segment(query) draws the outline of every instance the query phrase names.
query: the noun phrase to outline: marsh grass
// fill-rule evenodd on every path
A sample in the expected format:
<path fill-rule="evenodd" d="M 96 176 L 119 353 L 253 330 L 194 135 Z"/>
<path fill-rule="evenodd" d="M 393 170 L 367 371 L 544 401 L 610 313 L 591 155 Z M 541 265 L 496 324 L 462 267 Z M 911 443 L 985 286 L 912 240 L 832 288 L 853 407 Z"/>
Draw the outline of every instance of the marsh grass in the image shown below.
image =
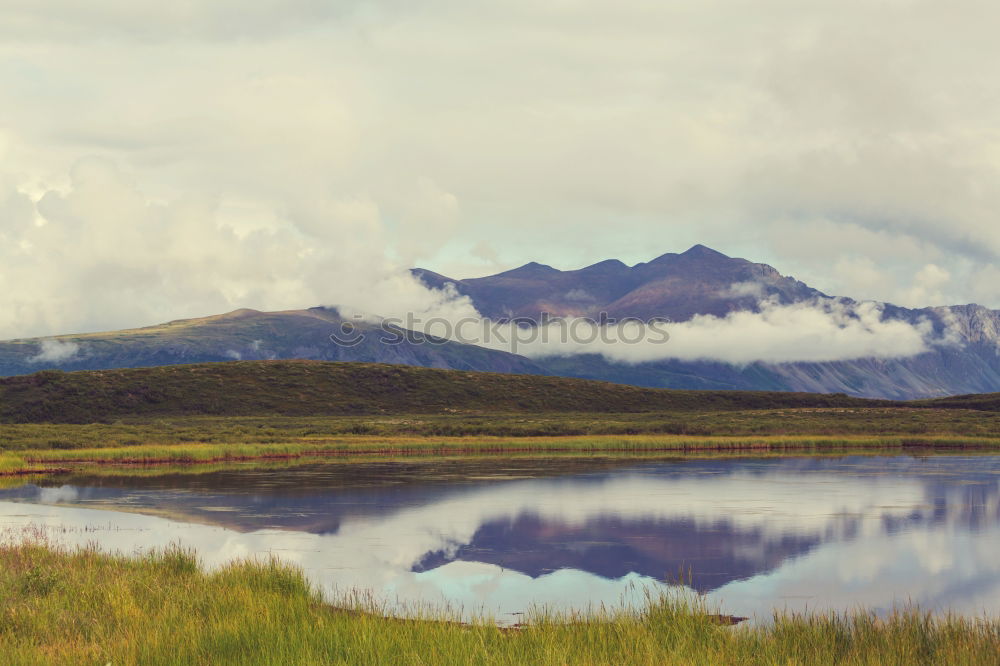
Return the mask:
<path fill-rule="evenodd" d="M 603 455 L 649 453 L 683 455 L 694 455 L 708 452 L 733 454 L 806 452 L 815 454 L 861 452 L 898 452 L 904 450 L 995 450 L 1000 447 L 1000 439 L 947 436 L 916 437 L 904 436 L 813 436 L 699 437 L 659 435 L 632 435 L 628 436 L 580 436 L 507 438 L 479 436 L 463 437 L 376 437 L 364 436 L 312 438 L 301 441 L 266 443 L 204 443 L 144 444 L 90 448 L 29 449 L 12 451 L 0 456 L 0 475 L 19 475 L 31 471 L 68 468 L 96 462 L 133 465 L 166 464 L 210 464 L 223 462 L 315 459 L 322 456 L 346 456 L 495 455 Z"/>
<path fill-rule="evenodd" d="M 834 450 L 896 450 L 929 448 L 988 450 L 1000 448 L 1000 413 L 925 409 L 806 408 L 770 410 L 634 414 L 484 414 L 296 417 L 276 416 L 141 418 L 106 424 L 0 424 L 0 475 L 22 474 L 40 468 L 90 462 L 184 464 L 293 459 L 317 455 L 420 455 L 565 453 L 588 454 L 656 452 L 688 455 L 708 451 L 755 453 L 801 451 L 819 454 Z"/>
<path fill-rule="evenodd" d="M 505 629 L 486 619 L 463 625 L 447 612 L 423 611 L 415 620 L 386 617 L 358 595 L 341 600 L 348 607 L 326 604 L 298 569 L 274 560 L 235 562 L 219 570 L 207 573 L 190 553 L 174 548 L 132 557 L 101 554 L 92 549 L 68 550 L 48 544 L 41 535 L 34 539 L 0 546 L 0 648 L 5 664 L 339 664 L 652 664 L 675 663 L 708 664 L 825 664 L 996 663 L 1000 649 L 1000 624 L 993 620 L 930 616 L 911 608 L 880 618 L 868 613 L 775 616 L 773 622 L 731 627 L 720 623 L 697 598 L 655 597 L 641 610 L 603 609 L 584 615 L 534 612 L 523 627 Z"/>
<path fill-rule="evenodd" d="M 0 475 L 20 474 L 27 466 L 27 464 L 22 456 L 14 455 L 4 455 L 0 454 Z"/>

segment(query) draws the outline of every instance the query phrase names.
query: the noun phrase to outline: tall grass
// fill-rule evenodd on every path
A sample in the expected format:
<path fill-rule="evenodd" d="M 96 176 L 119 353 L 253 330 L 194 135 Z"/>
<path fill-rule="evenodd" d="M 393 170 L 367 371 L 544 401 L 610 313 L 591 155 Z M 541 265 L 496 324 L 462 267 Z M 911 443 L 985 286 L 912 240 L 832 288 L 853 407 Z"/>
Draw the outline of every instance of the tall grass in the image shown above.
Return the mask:
<path fill-rule="evenodd" d="M 0 455 L 0 475 L 19 474 L 28 466 L 22 456 L 12 455 Z"/>
<path fill-rule="evenodd" d="M 525 626 L 509 630 L 484 620 L 463 626 L 446 613 L 405 620 L 389 618 L 359 607 L 340 609 L 325 603 L 297 569 L 274 561 L 239 561 L 210 574 L 188 553 L 175 549 L 135 557 L 113 556 L 86 549 L 70 551 L 37 541 L 0 546 L 0 653 L 5 664 L 347 664 L 780 664 L 802 663 L 833 664 L 996 663 L 1000 648 L 1000 622 L 954 617 L 935 618 L 915 610 L 902 610 L 882 619 L 867 613 L 812 615 L 777 615 L 771 624 L 725 627 L 695 599 L 654 598 L 640 611 L 606 610 L 585 616 L 535 614 Z"/>
<path fill-rule="evenodd" d="M 573 453 L 583 455 L 648 452 L 683 454 L 706 452 L 748 453 L 767 452 L 807 452 L 814 453 L 862 451 L 895 451 L 915 449 L 941 449 L 1000 450 L 1000 440 L 981 438 L 932 436 L 919 438 L 894 436 L 864 437 L 820 436 L 700 437 L 641 435 L 626 436 L 580 436 L 508 438 L 496 437 L 379 437 L 362 436 L 308 439 L 304 441 L 275 443 L 179 443 L 90 448 L 31 449 L 14 451 L 0 457 L 0 475 L 24 473 L 26 469 L 43 469 L 47 466 L 63 468 L 74 463 L 106 462 L 124 464 L 184 463 L 201 464 L 229 461 L 288 459 L 328 455 L 382 455 L 529 454 Z"/>

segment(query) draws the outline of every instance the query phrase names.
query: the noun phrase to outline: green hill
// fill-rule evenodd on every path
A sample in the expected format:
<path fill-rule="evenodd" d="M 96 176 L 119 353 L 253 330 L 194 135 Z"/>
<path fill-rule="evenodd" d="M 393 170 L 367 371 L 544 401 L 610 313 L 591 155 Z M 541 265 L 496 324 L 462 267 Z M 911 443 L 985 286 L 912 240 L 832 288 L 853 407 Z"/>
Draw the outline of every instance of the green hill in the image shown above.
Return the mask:
<path fill-rule="evenodd" d="M 385 364 L 308 361 L 241 361 L 143 368 L 70 372 L 51 371 L 0 379 L 0 422 L 52 422 L 75 423 L 102 422 L 131 416 L 230 415 L 286 415 L 293 416 L 408 413 L 496 412 L 501 413 L 710 411 L 810 407 L 877 407 L 899 403 L 811 393 L 665 390 L 558 377 L 458 371 Z"/>
<path fill-rule="evenodd" d="M 971 394 L 924 400 L 914 401 L 908 404 L 914 407 L 925 407 L 945 409 L 966 409 L 982 411 L 1000 411 L 1000 393 L 985 393 L 981 394 Z"/>

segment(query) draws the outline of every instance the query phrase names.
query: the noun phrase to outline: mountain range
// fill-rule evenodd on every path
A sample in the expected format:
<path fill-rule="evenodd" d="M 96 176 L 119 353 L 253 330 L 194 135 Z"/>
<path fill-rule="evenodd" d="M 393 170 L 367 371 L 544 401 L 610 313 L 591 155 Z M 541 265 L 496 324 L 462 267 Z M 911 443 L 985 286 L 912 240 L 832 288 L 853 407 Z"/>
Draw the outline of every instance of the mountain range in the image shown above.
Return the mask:
<path fill-rule="evenodd" d="M 300 358 L 335 361 L 367 361 L 455 369 L 568 376 L 663 388 L 840 392 L 856 396 L 905 399 L 1000 391 L 1000 312 L 974 304 L 914 309 L 882 304 L 883 318 L 928 326 L 934 336 L 948 337 L 948 344 L 930 346 L 925 352 L 902 358 L 866 358 L 840 361 L 733 364 L 709 360 L 664 360 L 634 364 L 615 363 L 596 353 L 534 359 L 457 342 L 436 340 L 426 345 L 426 336 L 408 332 L 401 344 L 385 344 L 374 325 L 345 320 L 336 309 L 319 307 L 281 312 L 246 310 L 130 330 L 0 342 L 0 375 L 29 374 L 43 369 L 88 370 L 217 361 Z M 683 253 L 669 253 L 632 267 L 613 259 L 576 270 L 562 271 L 536 262 L 483 278 L 455 279 L 419 268 L 411 272 L 430 288 L 448 288 L 469 299 L 479 312 L 493 321 L 518 318 L 540 319 L 543 313 L 555 316 L 664 318 L 680 323 L 702 314 L 718 317 L 745 311 L 758 312 L 763 304 L 793 305 L 834 299 L 767 265 L 725 255 L 698 244 Z M 344 325 L 368 334 L 355 346 L 335 345 L 329 336 Z M 848 307 L 858 305 L 849 298 L 835 299 Z"/>
<path fill-rule="evenodd" d="M 603 313 L 614 319 L 666 317 L 673 321 L 685 321 L 698 314 L 722 316 L 734 310 L 756 310 L 762 297 L 770 297 L 785 305 L 826 296 L 791 277 L 784 276 L 770 266 L 732 258 L 700 244 L 681 254 L 670 253 L 630 267 L 618 260 L 607 260 L 578 270 L 562 271 L 535 262 L 490 277 L 456 280 L 422 269 L 414 269 L 413 273 L 429 286 L 439 289 L 449 285 L 462 295 L 468 296 L 481 314 L 494 320 L 521 317 L 538 320 L 543 312 L 556 316 L 583 316 L 597 318 Z"/>

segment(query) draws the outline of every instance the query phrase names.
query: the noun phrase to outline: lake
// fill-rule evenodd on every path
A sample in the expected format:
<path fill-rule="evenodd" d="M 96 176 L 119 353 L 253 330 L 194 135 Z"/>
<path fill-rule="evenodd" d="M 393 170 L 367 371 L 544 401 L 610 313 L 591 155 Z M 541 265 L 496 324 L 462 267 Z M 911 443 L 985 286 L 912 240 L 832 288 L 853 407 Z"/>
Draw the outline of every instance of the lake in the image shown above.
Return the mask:
<path fill-rule="evenodd" d="M 911 600 L 927 610 L 1000 615 L 1000 456 L 934 455 L 697 459 L 476 458 L 349 463 L 334 461 L 280 468 L 150 476 L 72 475 L 0 490 L 0 522 L 10 537 L 34 525 L 62 544 L 88 544 L 128 553 L 176 544 L 195 549 L 206 566 L 217 567 L 235 558 L 273 555 L 301 566 L 313 581 L 332 596 L 352 590 L 368 590 L 394 613 L 406 614 L 419 605 L 449 605 L 467 615 L 487 613 L 504 622 L 515 621 L 532 606 L 566 609 L 641 603 L 647 590 L 696 589 L 723 612 L 766 619 L 773 609 L 806 610 L 870 608 L 880 612 Z"/>

